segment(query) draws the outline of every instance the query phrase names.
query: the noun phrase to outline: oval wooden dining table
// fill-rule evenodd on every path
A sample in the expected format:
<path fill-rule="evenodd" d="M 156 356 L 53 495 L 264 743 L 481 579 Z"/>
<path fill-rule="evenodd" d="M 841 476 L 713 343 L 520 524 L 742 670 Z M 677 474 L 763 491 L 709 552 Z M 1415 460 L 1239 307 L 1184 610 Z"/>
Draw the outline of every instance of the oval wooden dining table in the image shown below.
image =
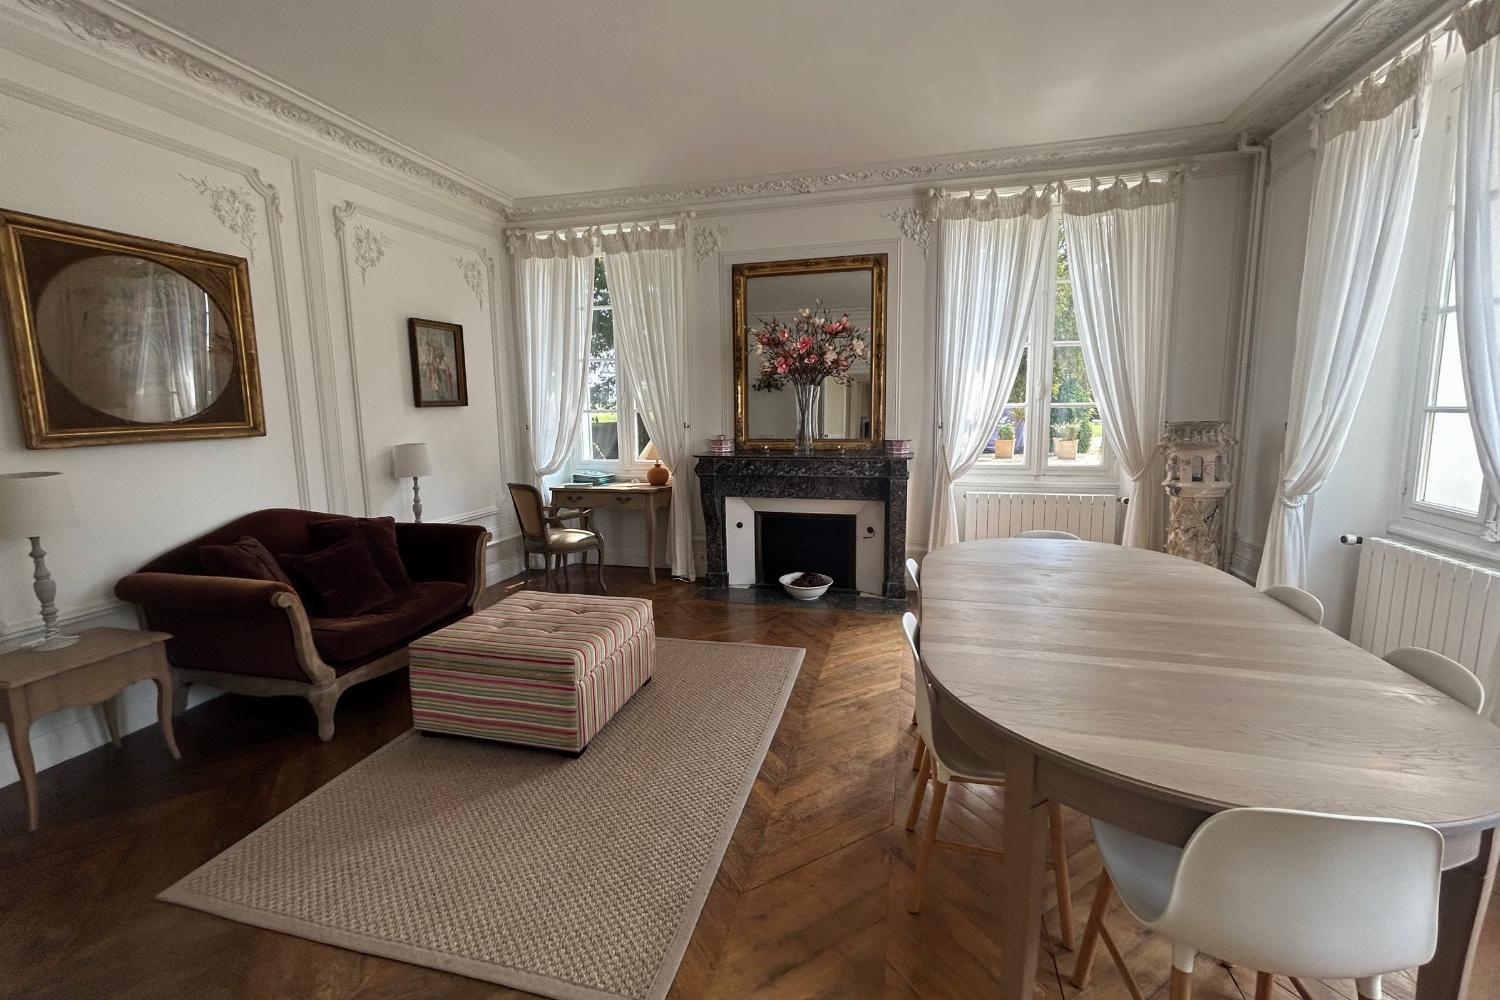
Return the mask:
<path fill-rule="evenodd" d="M 1056 800 L 1087 815 L 1179 845 L 1211 814 L 1231 807 L 1258 806 L 1415 820 L 1437 827 L 1446 838 L 1438 950 L 1418 974 L 1418 1000 L 1462 998 L 1495 872 L 1495 829 L 1500 823 L 1500 729 L 1369 653 L 1221 571 L 1171 555 L 1098 543 L 1042 539 L 999 539 L 954 544 L 927 555 L 921 569 L 920 651 L 938 689 L 939 705 L 949 723 L 1006 769 L 1000 975 L 1003 1000 L 1031 1000 L 1038 957 L 1047 802 Z"/>

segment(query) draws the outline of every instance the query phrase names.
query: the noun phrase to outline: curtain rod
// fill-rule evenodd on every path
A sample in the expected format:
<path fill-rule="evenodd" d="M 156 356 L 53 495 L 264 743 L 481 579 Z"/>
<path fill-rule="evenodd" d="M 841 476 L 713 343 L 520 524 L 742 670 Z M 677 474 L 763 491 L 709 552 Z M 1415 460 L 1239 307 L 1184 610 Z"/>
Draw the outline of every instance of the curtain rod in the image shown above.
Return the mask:
<path fill-rule="evenodd" d="M 986 193 L 997 195 L 1004 191 L 1022 191 L 1029 187 L 1040 190 L 1059 189 L 1065 186 L 1090 186 L 1106 181 L 1112 182 L 1137 178 L 1144 182 L 1151 179 L 1153 175 L 1164 175 L 1168 180 L 1174 176 L 1185 177 L 1197 172 L 1201 164 L 1194 159 L 1166 165 L 1111 171 L 1086 176 L 1058 178 L 1039 183 L 1033 182 L 998 185 L 950 190 L 946 187 L 929 188 L 927 193 L 929 198 L 943 198 L 976 196 Z"/>
<path fill-rule="evenodd" d="M 535 230 L 524 226 L 506 227 L 505 231 L 506 235 L 533 236 L 540 238 L 550 238 L 563 233 L 577 236 L 651 225 L 669 229 L 684 226 L 687 220 L 696 216 L 696 212 L 688 212 L 666 217 L 653 217 L 598 223 L 551 226 Z"/>
<path fill-rule="evenodd" d="M 1397 63 L 1418 51 L 1425 45 L 1434 45 L 1446 41 L 1451 45 L 1456 33 L 1457 12 L 1468 7 L 1477 5 L 1485 0 L 1457 3 L 1433 15 L 1433 23 L 1406 42 L 1399 43 L 1394 53 L 1388 56 L 1377 56 L 1374 65 L 1366 64 L 1351 83 L 1326 96 L 1314 105 L 1317 110 L 1326 111 L 1339 101 L 1390 71 Z"/>

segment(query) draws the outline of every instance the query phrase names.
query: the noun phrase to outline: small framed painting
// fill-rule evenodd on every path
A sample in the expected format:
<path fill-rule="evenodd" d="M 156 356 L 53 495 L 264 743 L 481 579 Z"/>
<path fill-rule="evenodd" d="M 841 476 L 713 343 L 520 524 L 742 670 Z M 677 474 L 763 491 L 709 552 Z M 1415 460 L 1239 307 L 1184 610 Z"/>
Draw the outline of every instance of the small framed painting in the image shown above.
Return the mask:
<path fill-rule="evenodd" d="M 468 406 L 463 331 L 460 325 L 415 318 L 410 318 L 408 322 L 414 402 L 417 407 Z"/>

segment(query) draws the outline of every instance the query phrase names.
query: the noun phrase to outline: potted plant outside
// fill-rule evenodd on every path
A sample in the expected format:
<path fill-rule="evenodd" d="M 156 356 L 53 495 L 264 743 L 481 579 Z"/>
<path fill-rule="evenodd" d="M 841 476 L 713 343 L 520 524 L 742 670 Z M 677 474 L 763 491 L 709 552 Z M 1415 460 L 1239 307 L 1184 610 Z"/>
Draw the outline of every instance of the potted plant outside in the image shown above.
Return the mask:
<path fill-rule="evenodd" d="M 1015 429 L 1009 425 L 1002 425 L 998 428 L 995 444 L 995 459 L 1013 459 L 1015 443 Z"/>
<path fill-rule="evenodd" d="M 1053 446 L 1055 457 L 1061 460 L 1076 460 L 1078 452 L 1079 424 L 1075 423 L 1069 423 L 1058 426 L 1056 435 L 1053 439 Z"/>

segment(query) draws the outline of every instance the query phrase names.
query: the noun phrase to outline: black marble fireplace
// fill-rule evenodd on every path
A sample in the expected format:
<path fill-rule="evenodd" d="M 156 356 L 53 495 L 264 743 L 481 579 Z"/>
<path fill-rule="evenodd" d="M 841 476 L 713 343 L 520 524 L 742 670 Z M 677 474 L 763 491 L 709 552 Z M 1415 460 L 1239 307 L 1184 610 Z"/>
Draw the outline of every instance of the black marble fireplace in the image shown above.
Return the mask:
<path fill-rule="evenodd" d="M 700 481 L 706 533 L 707 587 L 722 588 L 728 585 L 725 501 L 730 497 L 878 501 L 884 505 L 884 554 L 882 598 L 905 599 L 904 565 L 906 542 L 906 507 L 909 456 L 895 456 L 882 452 L 841 452 L 804 455 L 786 452 L 754 451 L 723 455 L 699 454 L 695 471 Z"/>

